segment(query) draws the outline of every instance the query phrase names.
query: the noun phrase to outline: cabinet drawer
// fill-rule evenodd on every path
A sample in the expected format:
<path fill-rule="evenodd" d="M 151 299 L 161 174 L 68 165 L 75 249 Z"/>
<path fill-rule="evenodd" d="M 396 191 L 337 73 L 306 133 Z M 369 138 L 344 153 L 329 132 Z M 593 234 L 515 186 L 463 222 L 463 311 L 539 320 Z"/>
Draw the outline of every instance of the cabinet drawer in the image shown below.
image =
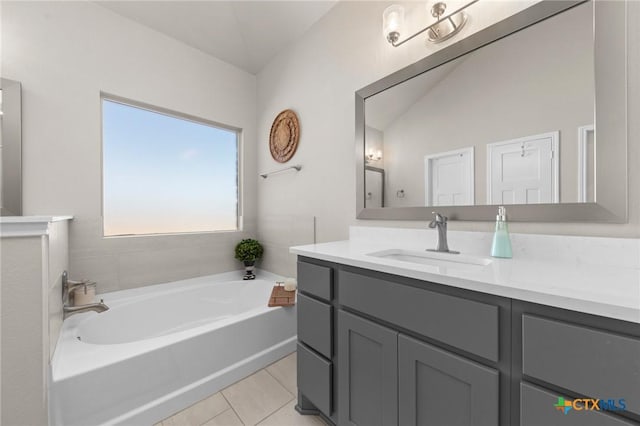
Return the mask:
<path fill-rule="evenodd" d="M 302 294 L 298 294 L 297 311 L 298 335 L 298 339 L 326 357 L 331 359 L 332 351 L 332 325 L 331 314 L 332 306 L 313 299 Z"/>
<path fill-rule="evenodd" d="M 338 296 L 340 304 L 357 310 L 428 337 L 494 361 L 498 361 L 499 319 L 499 310 L 497 306 L 486 304 L 387 281 L 340 270 Z"/>
<path fill-rule="evenodd" d="M 300 344 L 297 344 L 297 374 L 298 388 L 301 393 L 322 412 L 327 416 L 331 416 L 331 409 L 332 365 L 331 363 Z"/>
<path fill-rule="evenodd" d="M 332 298 L 332 281 L 333 277 L 331 268 L 312 264 L 304 262 L 298 262 L 297 264 L 298 284 L 299 290 L 313 295 L 329 302 Z"/>
<path fill-rule="evenodd" d="M 630 426 L 638 424 L 617 417 L 606 414 L 600 411 L 587 411 L 583 410 L 579 411 L 572 409 L 565 414 L 554 407 L 558 402 L 558 398 L 563 396 L 545 389 L 525 383 L 521 383 L 520 388 L 520 426 L 546 426 L 550 425 L 559 426 Z M 570 398 L 568 400 L 574 400 Z"/>
<path fill-rule="evenodd" d="M 628 412 L 640 414 L 640 340 L 572 324 L 527 315 L 523 315 L 522 327 L 523 339 L 523 374 L 533 377 L 589 397 L 604 399 L 625 399 Z"/>

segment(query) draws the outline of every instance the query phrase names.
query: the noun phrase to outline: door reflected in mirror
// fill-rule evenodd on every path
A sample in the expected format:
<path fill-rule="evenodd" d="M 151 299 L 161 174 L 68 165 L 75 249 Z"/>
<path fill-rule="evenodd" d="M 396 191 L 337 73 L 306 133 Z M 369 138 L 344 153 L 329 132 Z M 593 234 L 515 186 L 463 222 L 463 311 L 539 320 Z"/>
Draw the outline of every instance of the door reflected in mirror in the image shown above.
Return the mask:
<path fill-rule="evenodd" d="M 593 5 L 587 2 L 435 68 L 365 99 L 365 207 L 401 207 L 594 202 L 595 175 L 594 104 L 595 93 L 594 60 Z M 371 151 L 382 155 L 370 156 Z"/>

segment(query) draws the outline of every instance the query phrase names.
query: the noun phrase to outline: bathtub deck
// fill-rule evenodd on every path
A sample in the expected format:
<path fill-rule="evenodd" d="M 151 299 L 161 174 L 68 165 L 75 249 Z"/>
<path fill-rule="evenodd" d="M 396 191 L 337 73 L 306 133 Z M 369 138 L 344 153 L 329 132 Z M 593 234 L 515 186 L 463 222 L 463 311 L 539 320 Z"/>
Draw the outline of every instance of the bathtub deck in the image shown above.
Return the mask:
<path fill-rule="evenodd" d="M 296 385 L 296 356 L 295 352 L 244 379 L 233 384 L 219 392 L 156 424 L 156 426 L 213 426 L 217 425 L 228 426 L 258 425 L 263 426 L 323 426 L 327 424 L 318 416 L 302 416 L 294 410 L 297 392 Z"/>

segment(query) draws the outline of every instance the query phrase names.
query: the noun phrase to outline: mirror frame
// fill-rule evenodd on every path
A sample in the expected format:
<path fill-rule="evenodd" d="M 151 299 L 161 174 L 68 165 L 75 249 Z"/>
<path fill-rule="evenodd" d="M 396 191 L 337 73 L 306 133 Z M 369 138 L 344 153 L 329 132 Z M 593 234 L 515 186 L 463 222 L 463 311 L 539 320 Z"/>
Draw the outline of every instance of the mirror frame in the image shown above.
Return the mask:
<path fill-rule="evenodd" d="M 0 206 L 0 216 L 22 216 L 22 114 L 21 83 L 17 81 L 1 78 L 0 85 L 2 92 L 2 108 L 5 113 L 2 117 L 2 125 L 1 158 L 2 174 L 0 178 L 0 188 L 2 195 Z"/>
<path fill-rule="evenodd" d="M 596 167 L 595 202 L 579 203 L 507 205 L 509 221 L 547 222 L 597 222 L 624 223 L 628 222 L 627 129 L 626 2 L 602 2 L 591 0 L 594 20 L 595 94 L 595 141 L 607 141 L 596 145 Z M 364 168 L 365 144 L 365 100 L 370 97 L 427 71 L 585 2 L 585 0 L 557 1 L 544 0 L 504 20 L 492 25 L 387 76 L 357 91 L 355 95 L 356 126 L 355 130 L 356 150 L 356 210 L 358 219 L 411 220 L 431 220 L 434 211 L 447 216 L 451 220 L 494 221 L 498 205 L 461 206 L 433 206 L 365 208 Z M 612 49 L 607 46 L 623 46 L 623 49 Z M 625 167 L 605 167 L 613 164 L 619 164 Z"/>

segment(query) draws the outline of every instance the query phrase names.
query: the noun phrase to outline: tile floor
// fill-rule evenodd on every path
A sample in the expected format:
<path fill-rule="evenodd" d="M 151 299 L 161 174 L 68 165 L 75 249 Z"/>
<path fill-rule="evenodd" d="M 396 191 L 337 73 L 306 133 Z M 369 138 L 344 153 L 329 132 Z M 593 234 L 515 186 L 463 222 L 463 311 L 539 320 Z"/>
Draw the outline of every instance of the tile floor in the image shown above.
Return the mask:
<path fill-rule="evenodd" d="M 295 352 L 244 379 L 156 424 L 155 426 L 247 426 L 251 425 L 270 426 L 324 426 L 327 424 L 318 416 L 301 416 L 295 409 L 297 391 L 296 384 L 296 354 Z"/>

